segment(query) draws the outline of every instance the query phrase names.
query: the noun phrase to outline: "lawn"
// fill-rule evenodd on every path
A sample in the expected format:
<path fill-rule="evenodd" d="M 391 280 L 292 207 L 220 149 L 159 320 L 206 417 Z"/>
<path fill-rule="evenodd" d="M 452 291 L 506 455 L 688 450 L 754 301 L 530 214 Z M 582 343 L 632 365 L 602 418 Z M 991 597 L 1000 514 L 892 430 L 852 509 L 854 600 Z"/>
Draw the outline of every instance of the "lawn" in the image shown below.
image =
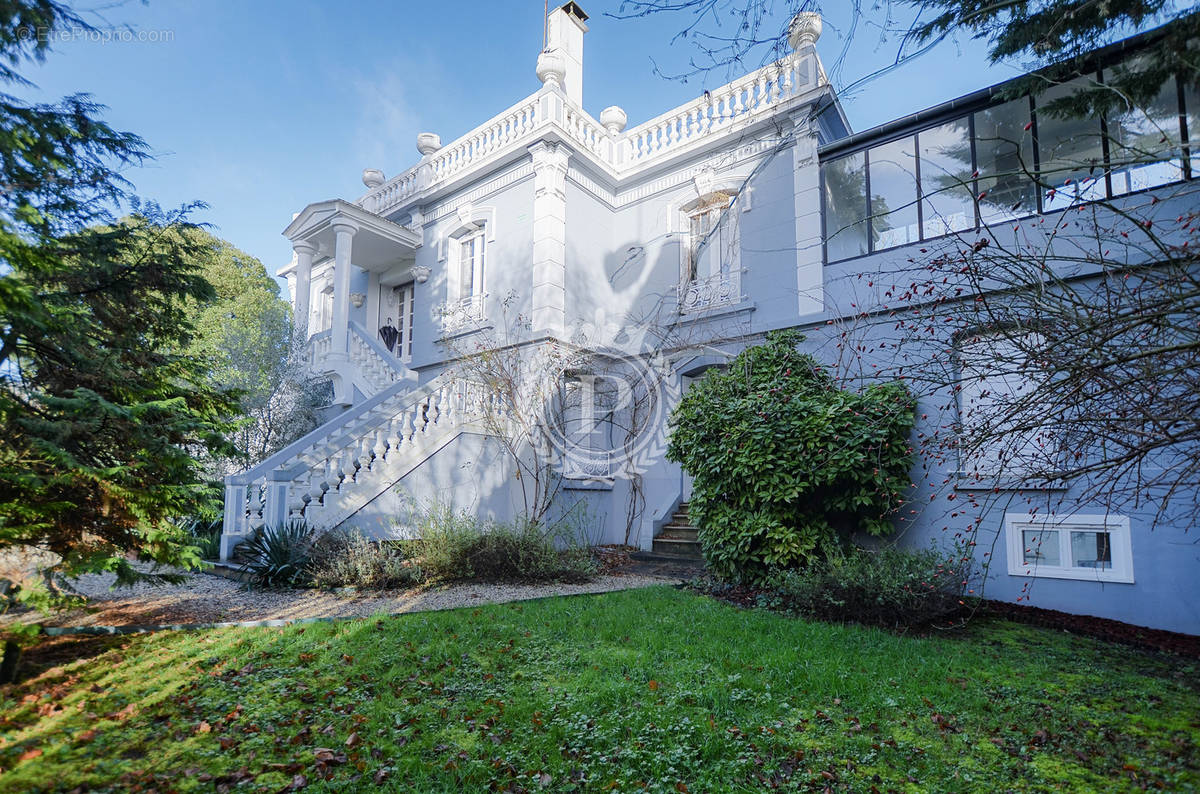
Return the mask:
<path fill-rule="evenodd" d="M 905 638 L 865 628 L 832 626 L 736 608 L 692 593 L 662 588 L 278 629 L 233 629 L 92 640 L 89 657 L 49 669 L 18 686 L 0 690 L 0 791 L 115 790 L 355 791 L 379 787 L 399 791 L 621 791 L 702 792 L 786 790 L 881 791 L 1134 790 L 1146 787 L 1185 792 L 1200 787 L 1200 671 L 1193 662 L 1000 621 L 979 622 L 964 632 Z"/>

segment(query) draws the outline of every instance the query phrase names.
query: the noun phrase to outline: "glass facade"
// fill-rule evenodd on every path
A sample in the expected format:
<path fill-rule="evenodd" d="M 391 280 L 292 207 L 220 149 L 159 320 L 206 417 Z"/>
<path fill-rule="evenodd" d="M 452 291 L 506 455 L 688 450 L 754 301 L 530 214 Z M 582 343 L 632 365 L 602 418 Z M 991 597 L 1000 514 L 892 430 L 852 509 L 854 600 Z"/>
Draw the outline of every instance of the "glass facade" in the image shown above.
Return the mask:
<path fill-rule="evenodd" d="M 1112 73 L 1108 71 L 1048 89 L 1035 99 L 1025 97 L 992 105 L 889 141 L 824 160 L 821 164 L 826 262 L 833 262 L 1070 206 L 1176 182 L 1196 175 L 1200 152 L 1200 93 L 1169 78 L 1148 107 L 1110 112 L 1107 117 L 1068 117 L 1050 111 L 1054 102 L 1082 86 L 1095 86 Z"/>
<path fill-rule="evenodd" d="M 840 158 L 822 166 L 824 213 L 824 236 L 829 260 L 834 261 L 867 254 L 867 203 L 865 154 L 861 152 Z"/>

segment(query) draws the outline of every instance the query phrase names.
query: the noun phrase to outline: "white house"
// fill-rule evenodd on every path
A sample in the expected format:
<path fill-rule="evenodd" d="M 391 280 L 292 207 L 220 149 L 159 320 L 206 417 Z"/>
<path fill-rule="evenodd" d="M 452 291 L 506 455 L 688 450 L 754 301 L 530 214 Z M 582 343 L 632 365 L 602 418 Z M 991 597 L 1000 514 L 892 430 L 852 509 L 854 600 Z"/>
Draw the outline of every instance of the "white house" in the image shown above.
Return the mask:
<path fill-rule="evenodd" d="M 445 145 L 434 133 L 418 135 L 418 163 L 391 179 L 373 168 L 363 172 L 367 192 L 355 200 L 330 199 L 305 206 L 284 230 L 296 254 L 285 269 L 297 324 L 309 338 L 311 366 L 333 383 L 333 406 L 326 424 L 247 472 L 227 478 L 223 557 L 253 529 L 299 517 L 322 529 L 351 524 L 380 535 L 392 531 L 406 504 L 438 501 L 504 519 L 522 509 L 516 471 L 480 414 L 489 395 L 462 381 L 453 364 L 462 351 L 502 338 L 516 345 L 601 343 L 636 356 L 658 355 L 665 406 L 693 379 L 772 328 L 823 326 L 845 308 L 837 296 L 853 273 L 885 272 L 922 241 L 994 221 L 968 196 L 956 204 L 946 192 L 934 213 L 905 168 L 887 170 L 910 147 L 912 160 L 934 156 L 913 142 L 919 134 L 959 135 L 972 169 L 986 171 L 1009 154 L 980 144 L 988 114 L 1005 110 L 989 91 L 853 136 L 814 49 L 822 26 L 817 14 L 799 14 L 791 24 L 785 57 L 631 129 L 620 107 L 607 107 L 597 120 L 583 110 L 585 13 L 572 1 L 549 15 L 547 49 L 537 57 L 538 90 Z M 1171 628 L 1200 631 L 1200 612 L 1188 605 L 1155 614 L 1156 605 L 1191 576 L 1196 561 L 1143 540 L 1126 516 L 1076 530 L 1097 534 L 1122 556 L 1120 576 L 1061 576 L 1039 588 L 1036 604 Z M 660 413 L 637 454 L 637 485 L 603 461 L 565 471 L 564 506 L 586 504 L 596 544 L 630 542 L 647 550 L 689 494 L 685 473 L 662 458 L 666 413 Z M 993 566 L 990 596 L 1008 598 L 1030 577 L 1014 559 L 1009 567 Z M 1184 163 L 1175 171 L 1138 175 L 1148 186 L 1191 181 Z M 887 193 L 890 221 L 871 234 L 871 198 Z M 998 515 L 988 532 L 1018 538 L 1025 525 Z M 908 541 L 923 546 L 934 533 L 917 526 Z M 581 446 L 615 445 L 585 432 Z M 997 552 L 1020 555 L 1020 539 Z M 1133 577 L 1153 567 L 1153 582 Z M 1187 118 L 1182 89 L 1177 112 Z M 1055 210 L 1035 201 L 1034 213 Z"/>

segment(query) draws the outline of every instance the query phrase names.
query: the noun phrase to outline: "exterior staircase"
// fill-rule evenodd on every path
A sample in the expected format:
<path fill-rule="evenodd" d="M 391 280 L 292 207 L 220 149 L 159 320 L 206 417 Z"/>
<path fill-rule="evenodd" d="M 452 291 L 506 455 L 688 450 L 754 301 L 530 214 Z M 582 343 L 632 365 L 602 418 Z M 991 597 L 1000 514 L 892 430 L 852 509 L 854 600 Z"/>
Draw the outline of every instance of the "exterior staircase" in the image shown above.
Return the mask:
<path fill-rule="evenodd" d="M 703 555 L 698 538 L 698 528 L 691 524 L 688 513 L 688 503 L 680 504 L 670 520 L 653 540 L 651 550 L 632 554 L 633 559 L 644 562 L 665 563 L 683 567 L 702 568 L 704 563 Z"/>
<path fill-rule="evenodd" d="M 346 411 L 248 471 L 226 478 L 225 511 L 221 543 L 221 561 L 229 561 L 239 543 L 261 526 L 277 526 L 291 519 L 302 519 L 318 530 L 329 530 L 340 525 L 464 432 L 487 433 L 484 416 L 503 417 L 504 410 L 497 397 L 480 386 L 445 374 L 416 389 L 399 381 Z"/>

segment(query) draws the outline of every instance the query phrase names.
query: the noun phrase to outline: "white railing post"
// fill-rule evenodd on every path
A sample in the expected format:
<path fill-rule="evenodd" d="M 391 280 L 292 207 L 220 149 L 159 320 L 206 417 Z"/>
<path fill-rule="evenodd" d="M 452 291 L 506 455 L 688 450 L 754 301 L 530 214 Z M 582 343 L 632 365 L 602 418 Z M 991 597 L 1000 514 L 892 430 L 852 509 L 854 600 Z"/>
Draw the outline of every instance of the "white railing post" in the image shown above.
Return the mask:
<path fill-rule="evenodd" d="M 264 525 L 270 529 L 274 529 L 285 523 L 287 518 L 287 505 L 288 487 L 292 478 L 284 472 L 274 471 L 268 476 L 265 486 Z"/>
<path fill-rule="evenodd" d="M 246 501 L 247 489 L 245 485 L 226 482 L 224 512 L 219 557 L 220 561 L 227 561 L 233 552 L 234 546 L 242 540 L 246 534 Z"/>

